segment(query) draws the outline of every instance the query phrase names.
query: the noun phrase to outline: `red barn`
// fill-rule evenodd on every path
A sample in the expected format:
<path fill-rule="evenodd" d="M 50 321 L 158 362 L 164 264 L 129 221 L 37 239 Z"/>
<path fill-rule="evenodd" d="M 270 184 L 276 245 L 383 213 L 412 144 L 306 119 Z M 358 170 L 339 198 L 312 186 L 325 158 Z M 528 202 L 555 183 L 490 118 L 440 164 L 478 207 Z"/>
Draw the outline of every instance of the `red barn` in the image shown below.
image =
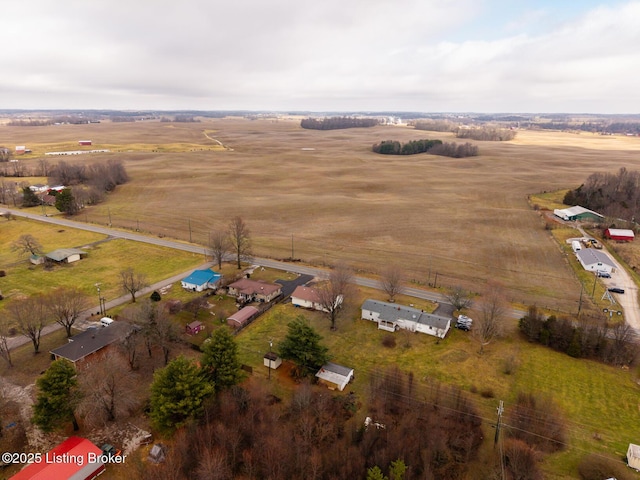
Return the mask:
<path fill-rule="evenodd" d="M 623 229 L 616 229 L 610 228 L 605 231 L 605 237 L 609 239 L 620 241 L 633 241 L 635 236 L 633 230 Z"/>
<path fill-rule="evenodd" d="M 62 479 L 70 478 L 82 480 L 86 480 L 95 478 L 106 469 L 102 457 L 102 450 L 87 439 L 73 436 L 69 438 L 48 452 L 41 455 L 40 461 L 35 462 L 28 465 L 10 479 L 13 480 L 40 479 Z"/>
<path fill-rule="evenodd" d="M 79 145 L 85 145 L 89 146 L 92 145 L 92 141 L 90 140 L 81 140 L 77 143 L 79 143 Z"/>

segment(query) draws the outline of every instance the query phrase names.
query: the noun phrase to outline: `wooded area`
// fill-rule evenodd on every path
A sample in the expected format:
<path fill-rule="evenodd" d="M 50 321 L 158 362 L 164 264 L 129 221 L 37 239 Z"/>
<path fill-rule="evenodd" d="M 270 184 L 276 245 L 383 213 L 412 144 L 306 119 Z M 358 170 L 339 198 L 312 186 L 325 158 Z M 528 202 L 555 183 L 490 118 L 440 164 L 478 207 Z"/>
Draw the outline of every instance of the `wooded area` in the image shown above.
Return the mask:
<path fill-rule="evenodd" d="M 618 218 L 633 222 L 640 217 L 640 171 L 626 169 L 622 166 L 616 174 L 603 172 L 591 174 L 584 183 L 574 190 L 567 191 L 563 201 L 566 205 L 579 205 L 597 212 L 608 217 Z"/>

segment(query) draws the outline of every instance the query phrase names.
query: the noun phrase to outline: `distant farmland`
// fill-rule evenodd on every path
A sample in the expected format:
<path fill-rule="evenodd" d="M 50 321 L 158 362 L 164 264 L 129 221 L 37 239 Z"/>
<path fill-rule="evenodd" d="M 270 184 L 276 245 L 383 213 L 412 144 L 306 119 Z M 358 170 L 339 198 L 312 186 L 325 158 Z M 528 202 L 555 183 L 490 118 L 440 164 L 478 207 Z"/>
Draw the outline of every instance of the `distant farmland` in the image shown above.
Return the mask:
<path fill-rule="evenodd" d="M 255 255 L 282 258 L 294 257 L 316 265 L 345 261 L 364 273 L 376 273 L 389 263 L 400 265 L 418 283 L 437 283 L 437 287 L 460 284 L 477 292 L 488 279 L 502 282 L 510 290 L 510 300 L 575 311 L 581 289 L 537 213 L 527 204 L 527 194 L 577 186 L 592 172 L 634 167 L 640 147 L 639 138 L 521 131 L 512 142 L 479 142 L 481 156 L 461 159 L 421 155 L 392 158 L 371 153 L 371 145 L 390 138 L 403 142 L 423 138 L 427 133 L 406 127 L 390 126 L 332 131 L 303 130 L 299 120 L 253 120 L 231 118 L 203 119 L 201 123 L 168 124 L 155 121 L 38 127 L 1 127 L 5 144 L 25 144 L 35 152 L 23 160 L 35 164 L 42 158 L 37 152 L 61 148 L 78 138 L 92 138 L 93 147 L 113 150 L 98 157 L 123 159 L 132 181 L 116 190 L 105 203 L 82 212 L 76 220 L 107 224 L 110 216 L 114 226 L 123 226 L 205 244 L 211 230 L 225 229 L 230 218 L 240 214 L 252 231 Z M 455 142 L 451 133 L 429 132 L 428 137 Z M 64 158 L 70 162 L 91 162 L 98 158 L 87 155 L 82 158 Z"/>

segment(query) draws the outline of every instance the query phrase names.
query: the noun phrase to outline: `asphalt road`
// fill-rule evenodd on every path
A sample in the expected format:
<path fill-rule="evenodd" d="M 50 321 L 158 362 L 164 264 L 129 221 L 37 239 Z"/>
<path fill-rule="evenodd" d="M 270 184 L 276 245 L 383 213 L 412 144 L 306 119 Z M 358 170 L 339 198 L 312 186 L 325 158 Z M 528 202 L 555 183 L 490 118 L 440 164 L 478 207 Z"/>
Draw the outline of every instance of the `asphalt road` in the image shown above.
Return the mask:
<path fill-rule="evenodd" d="M 204 254 L 204 247 L 187 243 L 161 238 L 143 235 L 131 232 L 74 221 L 56 216 L 47 216 L 31 214 L 19 210 L 5 209 L 15 216 L 66 227 L 99 233 L 113 237 L 131 240 L 200 254 Z M 251 262 L 262 266 L 306 276 L 323 278 L 328 276 L 329 271 L 296 263 L 288 263 L 264 258 L 254 257 Z M 406 295 L 435 302 L 441 305 L 439 308 L 441 312 L 452 312 L 453 308 L 441 294 L 412 287 L 406 287 L 403 292 Z M 136 296 L 143 296 L 153 291 L 178 281 L 191 273 L 192 270 L 157 283 L 142 290 Z M 84 312 L 76 325 L 82 329 L 96 323 L 88 320 L 90 316 L 98 311 L 100 307 L 96 306 Z M 357 285 L 382 290 L 381 282 L 373 279 L 355 276 L 354 281 Z M 106 310 L 132 300 L 128 294 L 105 302 Z M 31 341 L 24 336 L 10 338 L 10 349 Z M 57 323 L 44 327 L 43 336 L 62 327 Z M 524 311 L 514 309 L 510 313 L 510 317 L 518 319 L 524 315 Z M 212 264 L 207 264 L 198 268 L 208 268 Z"/>

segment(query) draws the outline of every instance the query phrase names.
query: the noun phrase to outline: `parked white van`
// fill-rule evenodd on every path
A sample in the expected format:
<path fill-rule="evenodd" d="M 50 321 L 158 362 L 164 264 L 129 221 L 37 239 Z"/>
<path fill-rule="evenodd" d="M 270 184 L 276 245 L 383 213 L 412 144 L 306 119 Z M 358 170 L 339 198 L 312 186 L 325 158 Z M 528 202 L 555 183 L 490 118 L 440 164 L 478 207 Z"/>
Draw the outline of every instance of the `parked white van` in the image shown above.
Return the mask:
<path fill-rule="evenodd" d="M 114 321 L 113 319 L 106 317 L 104 317 L 100 319 L 100 323 L 103 327 L 107 327 L 113 323 Z"/>

